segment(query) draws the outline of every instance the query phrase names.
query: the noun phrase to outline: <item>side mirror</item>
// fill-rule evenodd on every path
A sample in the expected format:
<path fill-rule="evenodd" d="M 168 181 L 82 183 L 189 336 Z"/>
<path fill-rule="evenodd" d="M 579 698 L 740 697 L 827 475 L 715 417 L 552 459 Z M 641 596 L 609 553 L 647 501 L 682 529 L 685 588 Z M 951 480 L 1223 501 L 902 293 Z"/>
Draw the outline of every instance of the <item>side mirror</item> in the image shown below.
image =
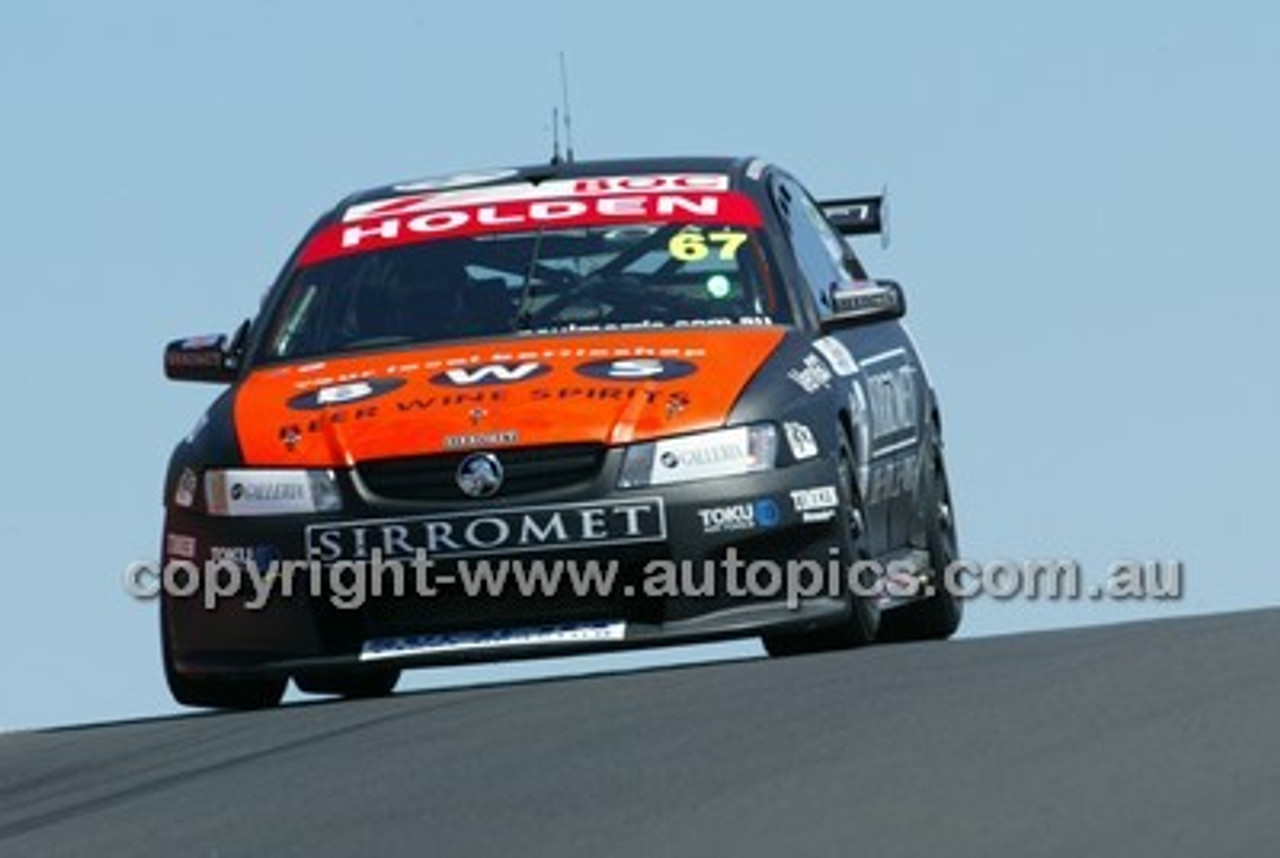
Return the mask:
<path fill-rule="evenodd" d="M 906 301 L 904 292 L 897 282 L 890 280 L 861 281 L 856 288 L 838 290 L 831 293 L 832 305 L 832 314 L 821 322 L 824 330 L 832 330 L 852 327 L 901 318 L 906 314 Z"/>
<path fill-rule="evenodd" d="M 165 376 L 171 380 L 225 383 L 233 382 L 237 374 L 237 362 L 228 347 L 228 341 L 226 335 L 208 335 L 187 338 L 170 342 L 164 351 L 164 364 Z"/>

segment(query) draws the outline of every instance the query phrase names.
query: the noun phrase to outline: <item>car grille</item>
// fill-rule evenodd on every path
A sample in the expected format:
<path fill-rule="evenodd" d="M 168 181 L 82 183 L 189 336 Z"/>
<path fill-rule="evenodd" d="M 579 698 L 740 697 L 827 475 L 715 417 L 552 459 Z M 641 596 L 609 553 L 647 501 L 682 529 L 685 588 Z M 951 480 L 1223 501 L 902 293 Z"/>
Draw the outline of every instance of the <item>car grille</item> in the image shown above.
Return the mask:
<path fill-rule="evenodd" d="M 605 458 L 605 448 L 599 444 L 570 444 L 492 451 L 503 465 L 504 481 L 496 496 L 515 496 L 562 489 L 592 481 L 598 474 Z M 385 499 L 415 501 L 447 501 L 468 500 L 456 482 L 457 467 L 472 451 L 421 457 L 410 457 L 369 461 L 356 465 L 359 478 L 371 492 Z"/>

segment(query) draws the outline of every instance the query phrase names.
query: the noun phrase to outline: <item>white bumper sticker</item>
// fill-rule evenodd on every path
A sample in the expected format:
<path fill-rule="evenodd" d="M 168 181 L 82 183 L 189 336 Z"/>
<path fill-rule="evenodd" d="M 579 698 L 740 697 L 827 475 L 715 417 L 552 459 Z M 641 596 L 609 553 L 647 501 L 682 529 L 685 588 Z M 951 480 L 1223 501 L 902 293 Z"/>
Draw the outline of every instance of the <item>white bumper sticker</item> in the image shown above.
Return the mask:
<path fill-rule="evenodd" d="M 522 628 L 455 632 L 381 638 L 366 641 L 359 656 L 362 662 L 434 654 L 481 650 L 496 650 L 545 645 L 619 641 L 625 639 L 626 623 L 621 621 L 597 621 Z"/>

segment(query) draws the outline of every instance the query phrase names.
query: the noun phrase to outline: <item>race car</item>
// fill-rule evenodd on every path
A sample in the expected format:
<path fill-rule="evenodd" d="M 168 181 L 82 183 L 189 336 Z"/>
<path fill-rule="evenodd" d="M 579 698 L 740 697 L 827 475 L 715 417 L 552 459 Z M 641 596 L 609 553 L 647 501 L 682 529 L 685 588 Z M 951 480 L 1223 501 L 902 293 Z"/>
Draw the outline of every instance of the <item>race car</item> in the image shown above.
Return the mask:
<path fill-rule="evenodd" d="M 161 622 L 164 670 L 175 700 L 195 707 L 252 708 L 277 705 L 290 678 L 304 692 L 359 697 L 389 694 L 404 667 L 759 636 L 773 656 L 858 646 L 882 639 L 946 639 L 959 627 L 961 604 L 942 579 L 957 554 L 955 521 L 945 468 L 940 407 L 917 348 L 901 322 L 906 300 L 897 282 L 869 278 L 849 238 L 883 231 L 883 198 L 874 195 L 819 202 L 782 168 L 755 158 L 666 158 L 562 162 L 409 181 L 350 195 L 318 220 L 294 251 L 257 312 L 233 334 L 174 340 L 164 351 L 167 377 L 227 385 L 171 456 L 165 488 Z"/>

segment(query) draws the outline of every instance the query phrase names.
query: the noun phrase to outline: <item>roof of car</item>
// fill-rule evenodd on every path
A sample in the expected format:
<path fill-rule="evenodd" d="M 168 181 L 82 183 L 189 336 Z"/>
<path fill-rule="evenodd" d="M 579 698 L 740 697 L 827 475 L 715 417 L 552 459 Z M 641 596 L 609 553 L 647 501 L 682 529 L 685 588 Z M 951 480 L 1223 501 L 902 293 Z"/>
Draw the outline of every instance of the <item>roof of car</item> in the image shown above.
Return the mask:
<path fill-rule="evenodd" d="M 729 175 L 734 186 L 740 186 L 748 168 L 756 159 L 748 157 L 712 156 L 685 156 L 607 159 L 580 161 L 561 161 L 505 168 L 470 170 L 389 184 L 357 192 L 344 199 L 343 205 L 396 196 L 417 191 L 490 185 L 568 178 L 656 174 L 715 173 Z"/>

